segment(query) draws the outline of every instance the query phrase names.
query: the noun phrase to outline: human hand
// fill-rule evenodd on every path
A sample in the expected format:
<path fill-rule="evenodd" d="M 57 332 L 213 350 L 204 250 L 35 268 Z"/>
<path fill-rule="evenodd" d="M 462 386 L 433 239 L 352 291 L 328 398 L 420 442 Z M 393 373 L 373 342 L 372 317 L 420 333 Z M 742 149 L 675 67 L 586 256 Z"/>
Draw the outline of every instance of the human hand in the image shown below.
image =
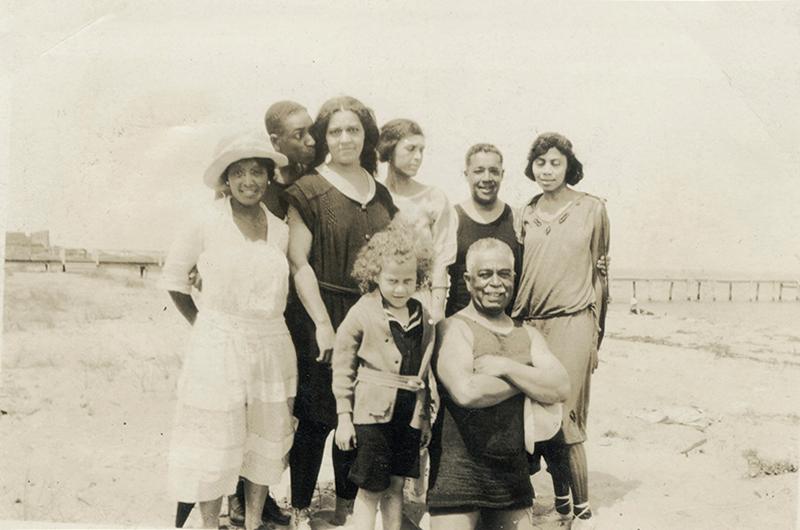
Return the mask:
<path fill-rule="evenodd" d="M 332 356 L 335 338 L 335 333 L 329 321 L 316 326 L 315 337 L 319 351 L 319 355 L 315 360 L 320 363 L 329 364 Z"/>
<path fill-rule="evenodd" d="M 611 257 L 607 255 L 604 255 L 597 259 L 596 267 L 601 275 L 607 276 L 611 261 Z"/>
<path fill-rule="evenodd" d="M 355 449 L 357 446 L 356 436 L 354 426 L 348 414 L 345 420 L 344 416 L 339 416 L 339 421 L 335 433 L 335 442 L 338 448 L 343 451 L 349 451 Z"/>
<path fill-rule="evenodd" d="M 423 390 L 426 387 L 424 382 L 421 378 L 414 376 L 416 377 L 409 377 L 407 381 L 409 386 L 408 390 L 415 391 Z"/>
<path fill-rule="evenodd" d="M 595 373 L 593 372 L 598 368 L 599 364 L 599 357 L 598 352 L 596 348 L 594 348 L 591 354 L 590 360 L 591 366 L 591 373 Z"/>
<path fill-rule="evenodd" d="M 483 355 L 474 360 L 473 368 L 475 373 L 497 377 L 502 377 L 508 374 L 509 370 L 509 359 L 495 355 Z"/>
<path fill-rule="evenodd" d="M 421 429 L 420 446 L 422 449 L 427 448 L 431 440 L 432 432 L 429 418 L 422 421 Z"/>

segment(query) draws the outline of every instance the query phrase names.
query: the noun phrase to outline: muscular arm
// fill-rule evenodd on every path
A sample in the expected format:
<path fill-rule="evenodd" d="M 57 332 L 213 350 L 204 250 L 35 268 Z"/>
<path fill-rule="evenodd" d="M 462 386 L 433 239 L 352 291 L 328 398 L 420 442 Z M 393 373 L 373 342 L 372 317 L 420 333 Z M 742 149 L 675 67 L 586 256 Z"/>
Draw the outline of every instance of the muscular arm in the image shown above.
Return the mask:
<path fill-rule="evenodd" d="M 519 393 L 517 388 L 498 377 L 473 372 L 473 338 L 471 332 L 466 324 L 457 320 L 449 320 L 442 325 L 442 337 L 438 352 L 437 371 L 440 380 L 458 405 L 467 408 L 486 408 L 497 404 Z"/>
<path fill-rule="evenodd" d="M 510 359 L 493 355 L 483 356 L 475 361 L 475 367 L 478 372 L 502 378 L 513 385 L 530 398 L 544 404 L 550 404 L 564 401 L 567 397 L 570 389 L 570 385 L 567 373 L 561 364 L 552 354 L 549 350 L 544 339 L 538 331 L 532 328 L 527 328 L 531 341 L 531 355 L 532 365 L 523 364 Z"/>
<path fill-rule="evenodd" d="M 526 327 L 531 339 L 531 359 L 534 366 L 521 365 L 522 369 L 512 370 L 504 378 L 513 384 L 529 397 L 541 403 L 548 404 L 561 402 L 567 399 L 570 389 L 570 384 L 567 372 L 561 364 L 550 351 L 542 335 L 534 328 Z"/>

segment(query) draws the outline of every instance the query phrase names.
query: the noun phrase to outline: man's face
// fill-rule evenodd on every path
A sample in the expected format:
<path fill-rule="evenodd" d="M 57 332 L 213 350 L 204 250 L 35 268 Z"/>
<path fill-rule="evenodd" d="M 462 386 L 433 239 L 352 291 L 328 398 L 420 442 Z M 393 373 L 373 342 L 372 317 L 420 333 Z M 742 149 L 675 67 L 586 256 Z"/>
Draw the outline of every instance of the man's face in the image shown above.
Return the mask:
<path fill-rule="evenodd" d="M 487 206 L 493 204 L 497 199 L 503 175 L 503 170 L 500 156 L 496 153 L 479 151 L 471 156 L 465 172 L 466 179 L 470 187 L 470 190 L 473 201 L 479 204 Z"/>
<path fill-rule="evenodd" d="M 291 164 L 298 164 L 308 165 L 313 162 L 315 154 L 315 142 L 309 131 L 313 122 L 307 111 L 303 110 L 298 110 L 284 117 L 282 124 L 282 132 L 278 135 L 272 135 L 273 144 L 276 150 L 286 156 Z"/>
<path fill-rule="evenodd" d="M 477 311 L 491 316 L 496 316 L 502 314 L 512 299 L 514 282 L 514 262 L 511 253 L 502 249 L 490 249 L 479 253 L 475 256 L 469 270 L 464 275 L 467 288 L 471 295 L 472 302 Z"/>

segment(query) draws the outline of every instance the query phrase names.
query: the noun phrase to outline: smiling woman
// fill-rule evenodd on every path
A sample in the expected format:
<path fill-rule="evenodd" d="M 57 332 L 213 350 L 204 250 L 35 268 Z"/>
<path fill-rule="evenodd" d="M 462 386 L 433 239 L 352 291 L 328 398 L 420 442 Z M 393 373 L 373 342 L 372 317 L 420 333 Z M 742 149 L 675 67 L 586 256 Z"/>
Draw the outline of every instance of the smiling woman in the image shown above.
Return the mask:
<path fill-rule="evenodd" d="M 265 138 L 244 135 L 222 141 L 203 178 L 207 185 L 226 194 L 178 234 L 167 256 L 159 286 L 167 290 L 179 311 L 193 327 L 177 390 L 178 400 L 169 454 L 169 485 L 175 499 L 183 503 L 199 503 L 204 527 L 217 527 L 222 495 L 234 493 L 240 474 L 245 480 L 245 494 L 248 506 L 244 526 L 249 530 L 257 528 L 269 485 L 278 483 L 286 466 L 294 432 L 293 405 L 297 382 L 294 349 L 283 315 L 289 285 L 289 269 L 287 260 L 288 228 L 259 201 L 276 166 L 286 166 L 286 156 L 273 151 Z M 203 278 L 203 299 L 200 309 L 195 303 L 188 274 L 195 266 Z"/>

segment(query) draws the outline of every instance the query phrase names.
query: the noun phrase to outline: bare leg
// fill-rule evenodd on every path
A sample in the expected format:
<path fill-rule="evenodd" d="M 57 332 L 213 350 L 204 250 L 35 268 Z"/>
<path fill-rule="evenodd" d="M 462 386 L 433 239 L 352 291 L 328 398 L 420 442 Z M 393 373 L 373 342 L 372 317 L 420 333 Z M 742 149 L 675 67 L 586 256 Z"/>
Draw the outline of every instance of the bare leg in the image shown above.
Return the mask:
<path fill-rule="evenodd" d="M 390 476 L 390 486 L 385 490 L 380 503 L 383 527 L 384 530 L 400 530 L 402 521 L 403 494 L 404 478 L 397 476 Z"/>
<path fill-rule="evenodd" d="M 486 514 L 482 515 L 482 527 L 487 529 L 500 530 L 513 530 L 532 529 L 527 509 L 517 509 L 515 510 L 503 510 L 493 511 L 490 515 Z"/>
<path fill-rule="evenodd" d="M 430 519 L 431 530 L 475 530 L 479 517 L 479 512 L 468 512 L 466 513 L 456 513 L 450 514 L 432 515 Z"/>
<path fill-rule="evenodd" d="M 219 517 L 221 509 L 222 497 L 211 501 L 203 501 L 198 503 L 202 519 L 202 528 L 210 528 L 217 529 L 219 525 Z"/>
<path fill-rule="evenodd" d="M 245 511 L 245 530 L 255 530 L 262 524 L 261 516 L 264 504 L 269 491 L 268 486 L 257 484 L 244 477 Z"/>
<path fill-rule="evenodd" d="M 353 519 L 355 526 L 359 530 L 374 530 L 376 519 L 378 505 L 385 491 L 377 492 L 373 492 L 359 488 L 354 504 Z"/>

